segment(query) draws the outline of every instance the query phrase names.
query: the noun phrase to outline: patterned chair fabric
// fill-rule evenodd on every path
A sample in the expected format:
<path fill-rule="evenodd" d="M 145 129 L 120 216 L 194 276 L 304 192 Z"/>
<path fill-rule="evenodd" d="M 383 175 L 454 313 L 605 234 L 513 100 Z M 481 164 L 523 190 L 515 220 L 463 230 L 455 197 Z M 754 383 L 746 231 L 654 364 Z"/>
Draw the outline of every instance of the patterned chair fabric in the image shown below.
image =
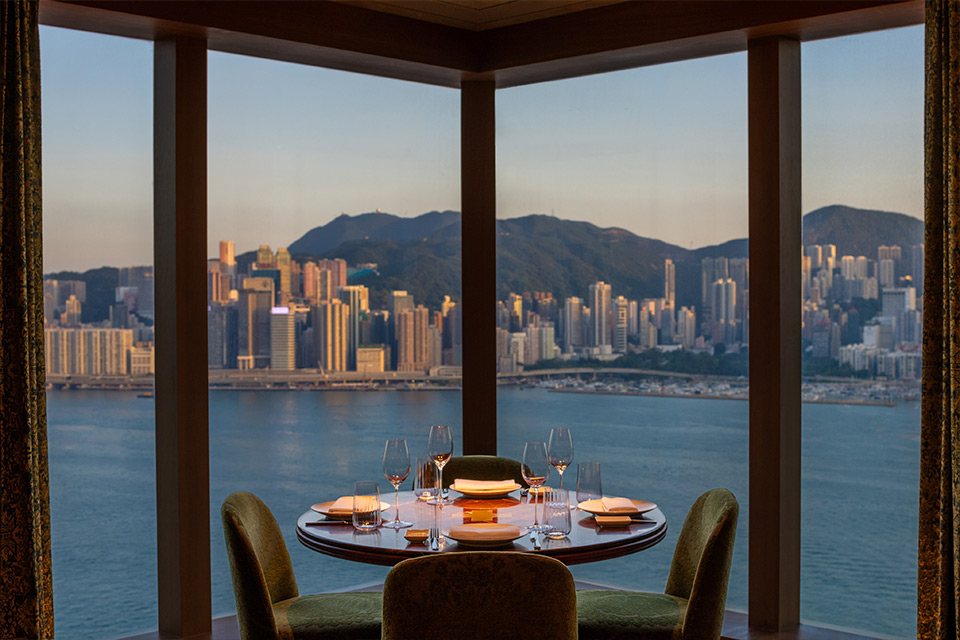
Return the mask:
<path fill-rule="evenodd" d="M 577 639 L 576 592 L 572 575 L 562 562 L 546 556 L 512 552 L 487 551 L 447 553 L 406 560 L 395 566 L 386 577 L 383 596 L 383 640 L 573 640 Z"/>
<path fill-rule="evenodd" d="M 579 630 L 581 640 L 715 640 L 720 638 L 725 606 L 725 600 L 738 516 L 738 504 L 732 493 L 725 489 L 715 489 L 702 494 L 690 509 L 679 536 L 664 594 L 602 590 L 577 592 Z"/>
<path fill-rule="evenodd" d="M 221 511 L 242 640 L 372 640 L 380 637 L 380 615 L 382 599 L 380 593 L 359 593 L 300 595 L 288 552 L 279 527 L 269 508 L 254 494 L 236 491 L 225 499 Z"/>
<path fill-rule="evenodd" d="M 512 479 L 523 486 L 527 485 L 522 476 L 520 462 L 512 459 L 502 457 L 486 455 L 469 455 L 451 458 L 443 469 L 443 485 L 446 489 L 458 478 L 477 480 L 501 480 Z"/>

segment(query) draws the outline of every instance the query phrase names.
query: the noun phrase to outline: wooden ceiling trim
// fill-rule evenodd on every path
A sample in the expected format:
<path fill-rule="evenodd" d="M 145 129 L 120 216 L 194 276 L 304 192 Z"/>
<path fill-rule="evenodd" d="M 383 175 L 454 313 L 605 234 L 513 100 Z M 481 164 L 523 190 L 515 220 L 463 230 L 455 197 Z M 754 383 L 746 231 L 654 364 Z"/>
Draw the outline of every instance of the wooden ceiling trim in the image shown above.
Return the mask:
<path fill-rule="evenodd" d="M 333 2 L 314 2 L 307 0 L 275 0 L 268 2 L 224 2 L 213 0 L 192 0 L 188 2 L 156 0 L 41 0 L 41 23 L 141 38 L 188 34 L 206 36 L 211 49 L 383 75 L 450 86 L 459 86 L 460 72 L 477 70 L 479 49 L 474 32 Z"/>
<path fill-rule="evenodd" d="M 485 33 L 481 70 L 496 71 L 497 87 L 504 87 L 744 50 L 749 39 L 769 35 L 782 35 L 808 40 L 923 23 L 923 0 L 814 0 L 799 2 L 767 2 L 763 0 L 746 0 L 673 2 L 661 0 L 648 2 L 629 2 L 492 30 Z"/>

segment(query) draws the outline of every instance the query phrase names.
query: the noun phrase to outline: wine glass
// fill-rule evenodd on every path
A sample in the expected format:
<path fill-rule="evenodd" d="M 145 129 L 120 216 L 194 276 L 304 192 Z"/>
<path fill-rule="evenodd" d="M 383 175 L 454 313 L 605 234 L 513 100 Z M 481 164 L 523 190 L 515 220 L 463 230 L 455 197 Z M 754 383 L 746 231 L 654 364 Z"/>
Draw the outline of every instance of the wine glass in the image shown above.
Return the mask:
<path fill-rule="evenodd" d="M 410 470 L 410 458 L 406 440 L 402 439 L 387 439 L 383 456 L 383 473 L 394 487 L 396 509 L 394 521 L 382 524 L 383 527 L 399 529 L 412 526 L 411 522 L 401 521 L 399 517 L 399 485 L 408 477 Z"/>
<path fill-rule="evenodd" d="M 428 442 L 428 454 L 434 462 L 438 469 L 438 476 L 437 497 L 427 502 L 430 504 L 451 504 L 451 500 L 443 498 L 443 492 L 442 471 L 444 466 L 452 456 L 453 448 L 453 440 L 452 431 L 448 426 L 440 425 L 431 426 Z"/>
<path fill-rule="evenodd" d="M 539 524 L 537 514 L 537 500 L 538 490 L 546 481 L 549 476 L 550 468 L 547 458 L 546 444 L 542 442 L 527 442 L 524 447 L 521 471 L 523 478 L 531 488 L 534 498 L 534 525 L 527 529 L 531 531 L 540 532 L 546 531 L 546 527 Z"/>
<path fill-rule="evenodd" d="M 548 455 L 550 465 L 557 469 L 560 477 L 558 487 L 562 489 L 563 473 L 573 460 L 574 449 L 570 432 L 568 428 L 560 427 L 552 428 L 549 438 Z"/>

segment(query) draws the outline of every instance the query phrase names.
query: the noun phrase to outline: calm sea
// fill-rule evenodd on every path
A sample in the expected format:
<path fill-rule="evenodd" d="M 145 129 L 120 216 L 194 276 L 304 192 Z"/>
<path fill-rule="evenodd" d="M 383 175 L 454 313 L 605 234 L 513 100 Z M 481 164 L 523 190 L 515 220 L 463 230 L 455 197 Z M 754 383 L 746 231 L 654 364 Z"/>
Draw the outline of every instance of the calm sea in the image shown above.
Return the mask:
<path fill-rule="evenodd" d="M 444 423 L 455 426 L 459 454 L 460 393 L 455 391 L 379 392 L 215 391 L 210 396 L 212 598 L 215 614 L 232 613 L 234 604 L 219 515 L 221 500 L 235 489 L 255 492 L 271 507 L 285 533 L 302 593 L 330 591 L 383 579 L 388 569 L 330 558 L 307 550 L 295 540 L 295 519 L 314 502 L 350 493 L 355 479 L 381 479 L 382 492 L 390 489 L 380 470 L 383 443 L 387 437 L 406 437 L 413 455 L 425 452 L 429 424 Z M 919 467 L 919 411 L 915 403 L 892 408 L 805 404 L 803 408 L 802 617 L 806 620 L 903 637 L 915 637 L 916 559 Z M 154 401 L 115 391 L 48 391 L 55 613 L 58 637 L 74 640 L 115 638 L 156 628 L 156 554 Z M 502 388 L 499 398 L 499 452 L 519 459 L 525 440 L 546 440 L 551 426 L 568 426 L 574 435 L 575 461 L 600 460 L 605 492 L 658 502 L 671 524 L 667 539 L 655 548 L 624 558 L 572 567 L 576 577 L 621 587 L 662 591 L 676 538 L 689 505 L 705 490 L 719 486 L 730 488 L 741 502 L 741 515 L 727 604 L 743 610 L 747 605 L 748 403 L 741 401 L 570 394 Z M 565 486 L 575 485 L 575 471 L 565 479 Z M 101 615 L 108 602 L 113 615 Z"/>

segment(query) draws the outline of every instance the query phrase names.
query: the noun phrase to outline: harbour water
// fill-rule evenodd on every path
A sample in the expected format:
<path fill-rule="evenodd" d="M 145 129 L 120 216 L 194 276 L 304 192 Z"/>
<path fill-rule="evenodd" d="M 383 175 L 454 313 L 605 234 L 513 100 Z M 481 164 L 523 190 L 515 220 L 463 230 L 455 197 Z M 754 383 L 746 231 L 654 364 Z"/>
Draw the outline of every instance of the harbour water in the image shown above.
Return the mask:
<path fill-rule="evenodd" d="M 381 492 L 391 490 L 380 469 L 383 444 L 388 437 L 407 437 L 412 456 L 425 452 L 429 424 L 445 423 L 455 427 L 456 453 L 460 453 L 460 393 L 456 391 L 378 392 L 241 391 L 219 390 L 210 394 L 212 608 L 216 615 L 233 612 L 234 604 L 219 515 L 221 500 L 233 490 L 252 490 L 270 506 L 284 531 L 302 593 L 332 591 L 383 579 L 388 569 L 320 556 L 295 541 L 294 520 L 312 503 L 349 494 L 356 479 L 381 479 Z M 899 637 L 915 637 L 917 512 L 919 472 L 919 411 L 915 402 L 891 406 L 803 405 L 802 594 L 801 615 L 806 620 Z M 154 401 L 123 391 L 50 391 L 48 405 L 55 613 L 58 637 L 74 640 L 114 638 L 156 628 L 156 553 Z M 634 589 L 663 590 L 675 541 L 689 506 L 702 491 L 721 485 L 734 491 L 742 507 L 727 602 L 729 608 L 747 608 L 748 478 L 748 403 L 719 400 L 550 393 L 543 389 L 502 388 L 499 397 L 499 452 L 519 459 L 525 440 L 546 440 L 551 426 L 569 426 L 575 442 L 575 461 L 600 460 L 605 492 L 658 502 L 671 524 L 667 539 L 657 547 L 629 557 L 572 567 L 577 578 Z M 567 472 L 563 485 L 574 487 L 575 469 Z M 106 601 L 115 615 L 101 616 Z"/>

